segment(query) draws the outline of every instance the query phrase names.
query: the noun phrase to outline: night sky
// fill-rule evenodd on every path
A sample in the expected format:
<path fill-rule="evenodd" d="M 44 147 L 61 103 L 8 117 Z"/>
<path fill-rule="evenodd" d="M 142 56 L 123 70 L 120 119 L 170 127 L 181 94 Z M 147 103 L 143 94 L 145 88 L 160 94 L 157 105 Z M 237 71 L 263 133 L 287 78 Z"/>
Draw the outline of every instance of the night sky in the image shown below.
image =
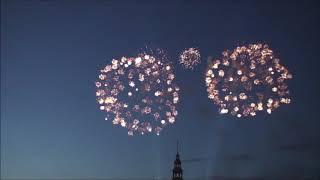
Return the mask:
<path fill-rule="evenodd" d="M 110 1 L 95 0 L 91 1 L 5 0 L 1 2 L 1 178 L 43 178 L 135 178 L 170 177 L 176 152 L 176 143 L 179 139 L 184 178 L 221 176 L 232 177 L 320 177 L 319 90 L 319 74 L 320 62 L 319 58 L 320 6 L 316 1 L 285 2 L 271 1 L 143 1 Z M 176 123 L 164 129 L 160 136 L 152 135 L 137 135 L 129 137 L 126 130 L 104 120 L 104 116 L 96 102 L 94 83 L 102 67 L 111 62 L 112 58 L 137 55 L 145 46 L 164 49 L 174 64 L 178 83 L 181 88 L 181 102 L 178 106 L 179 114 Z M 292 97 L 292 104 L 281 106 L 270 115 L 258 113 L 256 117 L 239 119 L 229 115 L 220 115 L 216 106 L 208 99 L 204 79 L 208 56 L 219 57 L 222 51 L 241 45 L 258 42 L 267 43 L 293 75 L 293 79 L 288 82 Z M 178 54 L 187 47 L 199 47 L 203 62 L 192 71 L 185 71 L 178 63 Z"/>

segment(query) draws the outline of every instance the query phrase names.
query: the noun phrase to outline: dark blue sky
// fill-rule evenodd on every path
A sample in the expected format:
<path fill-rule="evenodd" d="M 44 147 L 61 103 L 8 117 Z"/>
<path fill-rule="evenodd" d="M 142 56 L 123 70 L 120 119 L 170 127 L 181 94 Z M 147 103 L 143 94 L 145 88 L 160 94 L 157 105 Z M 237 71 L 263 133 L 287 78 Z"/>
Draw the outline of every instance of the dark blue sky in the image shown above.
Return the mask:
<path fill-rule="evenodd" d="M 319 126 L 319 43 L 320 21 L 319 4 L 315 1 L 286 2 L 270 1 L 173 1 L 95 1 L 3 0 L 1 4 L 1 178 L 68 177 L 96 177 L 103 178 L 126 177 L 170 177 L 176 151 L 176 140 L 179 139 L 182 159 L 190 160 L 182 163 L 186 177 L 231 176 L 250 177 L 289 176 L 319 176 L 320 159 Z M 123 56 L 135 56 L 145 45 L 165 49 L 175 64 L 175 69 L 180 87 L 182 101 L 179 105 L 179 115 L 175 125 L 167 127 L 159 137 L 153 135 L 128 137 L 126 129 L 112 126 L 111 122 L 104 121 L 104 114 L 99 111 L 96 103 L 94 82 L 97 77 L 99 69 L 115 58 Z M 267 43 L 294 76 L 289 85 L 292 93 L 293 100 L 292 104 L 278 108 L 272 115 L 260 114 L 254 118 L 238 120 L 232 117 L 219 115 L 216 107 L 207 97 L 204 81 L 204 74 L 207 56 L 219 56 L 224 49 L 232 49 L 239 45 L 258 42 Z M 184 71 L 177 64 L 178 53 L 186 47 L 198 47 L 202 55 L 202 64 L 193 71 Z"/>

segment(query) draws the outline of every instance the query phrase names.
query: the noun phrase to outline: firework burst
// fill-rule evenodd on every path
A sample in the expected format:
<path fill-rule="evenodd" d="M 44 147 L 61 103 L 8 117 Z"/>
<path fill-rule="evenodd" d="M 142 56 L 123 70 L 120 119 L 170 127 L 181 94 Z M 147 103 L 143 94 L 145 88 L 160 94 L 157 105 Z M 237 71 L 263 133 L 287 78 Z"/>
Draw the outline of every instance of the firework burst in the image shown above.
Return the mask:
<path fill-rule="evenodd" d="M 201 61 L 200 56 L 201 58 L 199 50 L 195 48 L 191 48 L 184 50 L 180 55 L 179 60 L 180 64 L 186 69 L 192 69 L 200 63 Z"/>
<path fill-rule="evenodd" d="M 280 64 L 280 60 L 273 55 L 273 51 L 266 45 L 262 44 L 250 44 L 252 45 L 238 47 L 232 51 L 223 51 L 221 59 L 214 59 L 207 68 L 205 81 L 207 86 L 208 98 L 213 100 L 214 103 L 219 106 L 219 113 L 224 114 L 230 113 L 230 114 L 238 117 L 249 116 L 255 116 L 258 111 L 267 111 L 267 113 L 271 114 L 273 110 L 277 108 L 282 104 L 289 104 L 291 100 L 289 97 L 289 90 L 286 81 L 292 78 L 292 76 L 284 66 Z"/>
<path fill-rule="evenodd" d="M 143 53 L 135 57 L 123 57 L 119 60 L 113 59 L 111 64 L 108 65 L 103 68 L 95 84 L 97 89 L 96 93 L 97 101 L 100 106 L 100 110 L 106 112 L 106 120 L 110 119 L 112 123 L 128 129 L 128 135 L 132 135 L 136 132 L 143 134 L 153 132 L 159 135 L 160 131 L 168 124 L 174 123 L 178 114 L 176 106 L 179 100 L 179 88 L 174 82 L 175 77 L 171 63 L 160 61 L 162 60 L 156 57 Z"/>

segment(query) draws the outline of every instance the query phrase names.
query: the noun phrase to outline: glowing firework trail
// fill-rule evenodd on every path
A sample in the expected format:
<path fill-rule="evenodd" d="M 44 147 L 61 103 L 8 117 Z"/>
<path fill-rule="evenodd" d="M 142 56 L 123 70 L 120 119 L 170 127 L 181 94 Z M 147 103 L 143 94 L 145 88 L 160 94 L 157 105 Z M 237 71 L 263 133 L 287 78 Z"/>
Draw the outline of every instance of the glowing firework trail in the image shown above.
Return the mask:
<path fill-rule="evenodd" d="M 104 111 L 107 115 L 106 120 L 111 119 L 113 123 L 128 129 L 128 135 L 133 135 L 135 131 L 143 134 L 147 132 L 154 132 L 158 135 L 163 128 L 169 123 L 174 123 L 178 114 L 178 112 L 175 105 L 179 102 L 179 88 L 174 82 L 175 77 L 171 63 L 164 63 L 158 58 L 144 53 L 137 56 L 129 58 L 123 57 L 119 60 L 113 59 L 111 64 L 102 69 L 97 82 L 95 84 L 97 88 L 96 94 L 98 103 L 100 106 L 100 110 Z"/>
<path fill-rule="evenodd" d="M 201 61 L 200 56 L 201 58 L 199 50 L 195 48 L 191 48 L 184 50 L 180 55 L 179 60 L 180 64 L 186 69 L 192 69 L 200 63 Z"/>
<path fill-rule="evenodd" d="M 250 44 L 252 45 L 238 47 L 232 51 L 224 51 L 221 58 L 213 60 L 209 65 L 206 72 L 206 76 L 205 80 L 209 99 L 212 99 L 215 104 L 219 106 L 219 110 L 221 114 L 225 114 L 229 113 L 238 117 L 247 116 L 255 116 L 257 111 L 267 111 L 270 115 L 273 110 L 277 108 L 282 104 L 289 104 L 290 102 L 288 86 L 285 82 L 293 77 L 283 65 L 279 64 L 280 60 L 273 55 L 273 51 L 266 45 L 260 44 Z"/>

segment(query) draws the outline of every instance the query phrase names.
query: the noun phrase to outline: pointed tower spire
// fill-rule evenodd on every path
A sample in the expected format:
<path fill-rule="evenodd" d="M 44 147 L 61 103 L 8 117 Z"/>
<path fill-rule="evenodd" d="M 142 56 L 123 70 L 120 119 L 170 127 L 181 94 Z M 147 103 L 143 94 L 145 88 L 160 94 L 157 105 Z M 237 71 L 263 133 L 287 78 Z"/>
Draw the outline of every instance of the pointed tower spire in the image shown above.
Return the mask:
<path fill-rule="evenodd" d="M 174 167 L 172 172 L 173 172 L 172 176 L 172 180 L 183 180 L 182 174 L 183 172 L 181 165 L 181 163 L 179 155 L 179 143 L 177 140 L 177 151 L 176 158 L 174 162 Z"/>

